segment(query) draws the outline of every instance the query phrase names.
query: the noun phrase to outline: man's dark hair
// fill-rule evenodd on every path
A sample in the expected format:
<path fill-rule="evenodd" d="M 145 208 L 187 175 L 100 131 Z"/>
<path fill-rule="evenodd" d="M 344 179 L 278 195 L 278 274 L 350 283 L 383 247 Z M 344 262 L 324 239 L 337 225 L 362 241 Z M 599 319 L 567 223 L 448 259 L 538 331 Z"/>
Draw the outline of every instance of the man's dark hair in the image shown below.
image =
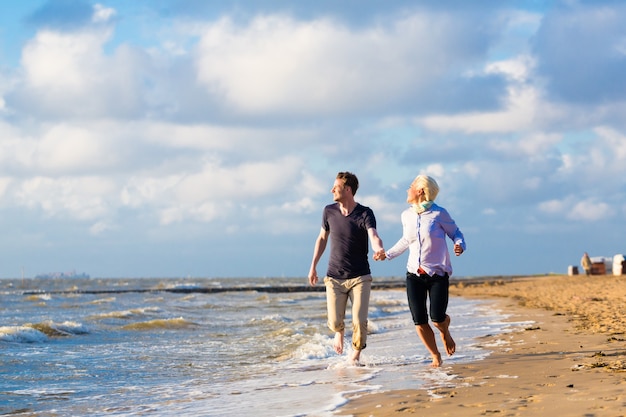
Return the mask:
<path fill-rule="evenodd" d="M 343 180 L 345 186 L 349 186 L 351 189 L 353 197 L 356 193 L 358 189 L 359 185 L 358 179 L 356 175 L 350 172 L 339 172 L 336 178 L 339 179 Z"/>

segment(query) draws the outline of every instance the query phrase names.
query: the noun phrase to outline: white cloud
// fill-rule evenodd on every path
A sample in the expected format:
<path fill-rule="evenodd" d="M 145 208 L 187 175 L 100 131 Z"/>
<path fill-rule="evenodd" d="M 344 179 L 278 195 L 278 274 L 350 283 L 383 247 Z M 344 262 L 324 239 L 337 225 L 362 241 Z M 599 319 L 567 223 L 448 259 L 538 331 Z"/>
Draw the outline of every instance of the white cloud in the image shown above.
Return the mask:
<path fill-rule="evenodd" d="M 501 109 L 487 111 L 477 111 L 454 114 L 435 114 L 418 118 L 418 122 L 431 130 L 444 132 L 458 131 L 470 134 L 486 134 L 532 132 L 552 123 L 559 122 L 566 116 L 566 109 L 561 105 L 550 102 L 545 99 L 543 85 L 537 78 L 535 72 L 535 61 L 533 57 L 526 55 L 521 55 L 507 60 L 491 62 L 485 65 L 484 74 L 499 74 L 504 76 L 508 81 L 505 97 L 502 97 L 503 104 Z"/>
<path fill-rule="evenodd" d="M 6 193 L 8 188 L 12 182 L 12 179 L 9 177 L 0 177 L 0 201 L 2 201 L 4 196 Z"/>
<path fill-rule="evenodd" d="M 374 212 L 376 218 L 379 225 L 385 223 L 399 226 L 400 222 L 400 213 L 409 205 L 403 201 L 393 202 L 387 201 L 384 197 L 377 195 L 369 194 L 356 199 L 362 204 L 371 208 Z"/>
<path fill-rule="evenodd" d="M 166 207 L 160 211 L 160 224 L 167 225 L 189 221 L 206 222 L 210 222 L 221 217 L 228 217 L 227 214 L 228 203 L 222 204 L 211 202 L 205 202 L 197 205 L 178 205 Z"/>
<path fill-rule="evenodd" d="M 199 81 L 211 93 L 222 95 L 233 108 L 245 113 L 260 114 L 275 112 L 328 114 L 370 108 L 381 108 L 387 103 L 406 97 L 426 86 L 434 79 L 439 79 L 448 67 L 468 53 L 454 46 L 466 35 L 462 30 L 463 22 L 454 20 L 450 15 L 421 13 L 410 15 L 387 26 L 374 26 L 354 31 L 332 19 L 320 19 L 309 21 L 297 21 L 289 17 L 277 15 L 256 16 L 248 26 L 240 27 L 225 18 L 208 27 L 199 43 L 197 60 Z"/>
<path fill-rule="evenodd" d="M 539 91 L 531 86 L 521 85 L 523 86 L 509 86 L 505 109 L 491 112 L 475 112 L 456 115 L 439 115 L 427 116 L 420 119 L 420 123 L 431 130 L 440 131 L 460 131 L 468 133 L 507 133 L 527 130 L 533 128 L 537 109 L 541 107 Z"/>
<path fill-rule="evenodd" d="M 98 221 L 92 225 L 89 229 L 90 234 L 97 236 L 101 235 L 110 230 L 115 229 L 115 226 L 106 221 Z"/>
<path fill-rule="evenodd" d="M 301 193 L 306 196 L 316 197 L 322 195 L 326 193 L 330 194 L 330 191 L 332 187 L 332 184 L 329 184 L 329 181 L 322 181 L 322 179 L 316 177 L 308 172 L 303 172 L 302 179 L 300 185 Z"/>
<path fill-rule="evenodd" d="M 601 126 L 592 128 L 592 132 L 585 132 L 585 139 L 576 141 L 569 149 L 564 150 L 561 159 L 561 165 L 558 170 L 558 174 L 562 181 L 575 181 L 581 184 L 587 192 L 592 193 L 613 194 L 620 191 L 626 176 L 626 137 L 615 129 L 607 126 Z"/>
<path fill-rule="evenodd" d="M 12 167 L 13 172 L 21 172 L 27 175 L 45 175 L 52 174 L 59 175 L 82 174 L 114 168 L 118 168 L 127 155 L 126 147 L 122 146 L 118 139 L 114 124 L 83 123 L 77 124 L 67 123 L 45 124 L 39 124 L 34 127 L 25 125 L 20 131 L 19 127 L 0 124 L 0 134 L 3 139 L 0 143 L 0 161 L 5 167 Z"/>
<path fill-rule="evenodd" d="M 542 183 L 542 178 L 538 177 L 531 177 L 524 180 L 523 180 L 522 184 L 524 189 L 528 189 L 533 190 L 539 189 Z"/>
<path fill-rule="evenodd" d="M 130 134 L 135 135 L 150 143 L 157 144 L 172 148 L 189 149 L 205 151 L 253 153 L 258 156 L 264 154 L 275 154 L 274 147 L 290 151 L 302 148 L 302 144 L 309 144 L 317 140 L 316 130 L 299 127 L 281 127 L 212 125 L 208 123 L 200 124 L 181 124 L 167 123 L 160 121 L 152 121 L 145 123 L 135 124 Z"/>
<path fill-rule="evenodd" d="M 52 126 L 44 132 L 36 147 L 35 163 L 44 170 L 51 170 L 65 172 L 76 170 L 88 171 L 92 172 L 104 167 L 112 169 L 118 161 L 117 148 L 110 138 L 107 142 L 106 133 L 82 127 L 63 124 Z"/>
<path fill-rule="evenodd" d="M 615 164 L 623 168 L 626 161 L 626 135 L 625 135 L 613 128 L 605 126 L 601 126 L 594 129 L 597 134 L 606 147 L 606 151 L 612 158 Z"/>
<path fill-rule="evenodd" d="M 67 34 L 45 30 L 38 33 L 35 38 L 26 45 L 23 51 L 22 62 L 28 84 L 42 93 L 54 95 L 68 94 L 72 96 L 80 96 L 91 91 L 90 87 L 102 77 L 102 69 L 106 67 L 101 54 L 103 45 L 108 39 L 109 35 L 98 32 L 85 32 L 78 34 Z"/>
<path fill-rule="evenodd" d="M 543 202 L 539 204 L 539 210 L 552 215 L 563 215 L 568 219 L 574 221 L 596 222 L 610 219 L 614 215 L 614 211 L 609 204 L 595 199 L 577 200 L 573 197 L 568 197 L 562 200 L 555 199 Z"/>
<path fill-rule="evenodd" d="M 300 178 L 301 162 L 296 158 L 288 156 L 267 161 L 248 161 L 237 165 L 227 166 L 215 161 L 206 162 L 199 170 L 161 177 L 156 176 L 132 177 L 121 191 L 121 200 L 123 204 L 135 208 L 152 208 L 158 210 L 161 224 L 169 224 L 191 220 L 202 222 L 208 222 L 233 215 L 234 211 L 224 209 L 230 205 L 248 205 L 251 201 L 293 194 L 296 187 L 294 180 Z"/>
<path fill-rule="evenodd" d="M 176 186 L 175 195 L 179 201 L 192 204 L 207 200 L 220 200 L 225 198 L 246 201 L 250 199 L 280 194 L 293 186 L 293 178 L 297 176 L 301 166 L 300 161 L 296 158 L 289 156 L 270 161 L 248 162 L 235 166 L 222 166 L 212 162 L 205 164 L 199 172 L 191 173 L 183 177 L 180 183 Z"/>
<path fill-rule="evenodd" d="M 48 117 L 109 117 L 134 114 L 142 103 L 140 88 L 147 88 L 141 84 L 145 79 L 143 55 L 124 45 L 117 48 L 111 56 L 104 55 L 104 48 L 113 36 L 112 28 L 100 27 L 96 29 L 77 32 L 57 32 L 49 30 L 41 30 L 24 47 L 21 60 L 23 75 L 11 110 L 16 111 L 22 109 Z"/>
<path fill-rule="evenodd" d="M 108 22 L 117 14 L 116 10 L 112 8 L 108 8 L 100 4 L 96 4 L 92 7 L 94 7 L 94 13 L 92 17 L 92 22 L 97 23 Z"/>
<path fill-rule="evenodd" d="M 548 200 L 550 201 L 546 201 L 539 204 L 539 209 L 544 212 L 552 214 L 557 214 L 563 211 L 566 207 L 566 203 L 562 201 L 556 200 Z"/>
<path fill-rule="evenodd" d="M 521 55 L 511 59 L 493 62 L 487 65 L 485 69 L 485 73 L 490 74 L 501 74 L 513 81 L 519 83 L 527 82 L 531 77 L 535 64 L 533 57 L 528 55 Z"/>
<path fill-rule="evenodd" d="M 437 164 L 431 164 L 427 166 L 424 170 L 424 174 L 432 176 L 436 178 L 440 178 L 445 176 L 445 172 L 446 172 L 444 165 L 440 163 L 435 163 Z"/>
<path fill-rule="evenodd" d="M 296 201 L 287 201 L 281 205 L 281 209 L 287 212 L 291 212 L 295 214 L 302 212 L 311 212 L 320 209 L 316 203 L 312 198 L 308 197 L 304 197 Z"/>
<path fill-rule="evenodd" d="M 596 201 L 595 199 L 575 203 L 573 207 L 568 211 L 567 216 L 570 220 L 595 221 L 608 220 L 613 216 L 614 212 L 610 205 L 601 201 Z"/>
<path fill-rule="evenodd" d="M 522 137 L 518 139 L 505 140 L 499 139 L 493 139 L 487 142 L 487 146 L 501 154 L 513 156 L 521 156 L 541 158 L 552 150 L 556 148 L 558 144 L 563 140 L 560 134 L 554 134 L 534 133 Z"/>
<path fill-rule="evenodd" d="M 36 208 L 42 210 L 48 216 L 65 218 L 69 216 L 78 220 L 93 220 L 111 214 L 111 203 L 110 198 L 115 195 L 115 185 L 110 179 L 94 177 L 60 178 L 35 177 L 25 180 L 20 184 L 15 196 L 19 204 L 31 209 Z"/>
<path fill-rule="evenodd" d="M 173 189 L 180 182 L 184 175 L 183 172 L 179 174 L 162 176 L 157 177 L 141 176 L 138 175 L 130 178 L 120 191 L 120 200 L 123 205 L 135 208 L 140 208 L 146 205 L 149 206 L 154 205 L 159 206 L 169 200 Z"/>

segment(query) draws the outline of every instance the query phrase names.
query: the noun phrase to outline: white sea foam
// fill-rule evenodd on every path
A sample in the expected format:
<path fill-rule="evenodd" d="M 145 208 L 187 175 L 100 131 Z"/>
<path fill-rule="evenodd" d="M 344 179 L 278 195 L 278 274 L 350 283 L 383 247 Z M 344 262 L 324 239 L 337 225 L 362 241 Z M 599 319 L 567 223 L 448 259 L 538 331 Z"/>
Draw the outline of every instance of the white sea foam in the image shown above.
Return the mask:
<path fill-rule="evenodd" d="M 177 283 L 169 285 L 165 288 L 169 289 L 182 290 L 191 290 L 198 289 L 202 288 L 202 285 L 198 283 Z"/>
<path fill-rule="evenodd" d="M 88 302 L 91 304 L 96 304 L 111 303 L 116 301 L 116 298 L 114 297 L 106 297 L 108 298 L 103 298 L 95 300 Z"/>
<path fill-rule="evenodd" d="M 70 335 L 79 335 L 86 334 L 90 333 L 90 329 L 86 326 L 84 324 L 72 321 L 66 321 L 59 323 L 49 321 L 44 323 L 57 331 Z"/>
<path fill-rule="evenodd" d="M 291 355 L 293 359 L 300 360 L 323 359 L 328 358 L 335 354 L 332 344 L 332 339 L 326 336 L 320 334 L 316 334 L 305 343 L 296 348 Z"/>
<path fill-rule="evenodd" d="M 0 341 L 18 343 L 39 343 L 47 340 L 46 334 L 31 327 L 23 326 L 5 326 L 0 328 Z"/>
<path fill-rule="evenodd" d="M 163 310 L 158 307 L 145 307 L 141 308 L 137 308 L 128 310 L 117 311 L 113 311 L 97 314 L 90 317 L 90 318 L 95 320 L 111 318 L 115 318 L 126 319 L 139 316 L 143 316 L 158 313 L 159 313 Z"/>
<path fill-rule="evenodd" d="M 48 301 L 52 299 L 52 297 L 51 295 L 46 293 L 41 293 L 43 294 L 33 294 L 26 296 L 26 300 L 31 301 L 40 301 L 38 300 L 44 301 Z"/>
<path fill-rule="evenodd" d="M 29 324 L 25 324 L 25 326 L 38 330 L 48 336 L 56 337 L 61 336 L 70 336 L 90 333 L 90 330 L 84 325 L 80 323 L 72 321 L 56 322 L 51 320 L 47 320 L 39 323 Z"/>

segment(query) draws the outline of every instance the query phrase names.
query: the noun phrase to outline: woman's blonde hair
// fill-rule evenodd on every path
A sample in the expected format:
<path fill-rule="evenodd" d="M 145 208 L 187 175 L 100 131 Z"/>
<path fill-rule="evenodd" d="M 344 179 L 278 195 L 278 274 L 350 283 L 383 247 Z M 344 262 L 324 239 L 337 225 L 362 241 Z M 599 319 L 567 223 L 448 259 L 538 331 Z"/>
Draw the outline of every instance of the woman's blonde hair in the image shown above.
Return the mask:
<path fill-rule="evenodd" d="M 426 175 L 420 174 L 414 180 L 411 186 L 417 189 L 421 189 L 420 188 L 424 190 L 424 195 L 427 201 L 434 201 L 439 193 L 439 187 L 436 181 L 431 177 Z"/>

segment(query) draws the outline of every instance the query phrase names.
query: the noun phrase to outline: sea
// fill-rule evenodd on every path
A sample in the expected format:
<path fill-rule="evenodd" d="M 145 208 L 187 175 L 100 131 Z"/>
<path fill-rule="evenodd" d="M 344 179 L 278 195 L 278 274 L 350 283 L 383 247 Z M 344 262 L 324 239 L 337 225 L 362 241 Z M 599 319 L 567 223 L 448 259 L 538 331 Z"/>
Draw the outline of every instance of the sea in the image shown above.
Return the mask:
<path fill-rule="evenodd" d="M 451 331 L 457 343 L 457 353 L 446 360 L 440 369 L 429 368 L 430 357 L 416 335 L 401 279 L 380 279 L 371 294 L 367 348 L 362 352 L 360 367 L 349 362 L 351 331 L 346 334 L 346 352 L 340 356 L 334 352 L 331 333 L 326 326 L 326 305 L 323 287 L 309 288 L 305 278 L 132 278 L 128 279 L 66 278 L 28 279 L 0 279 L 0 415 L 29 416 L 243 416 L 267 417 L 332 416 L 354 396 L 397 389 L 424 390 L 436 396 L 437 388 L 454 386 L 458 383 L 450 365 L 478 361 L 489 355 L 486 336 L 504 335 L 528 323 L 514 322 L 490 302 L 451 297 L 448 313 L 452 318 Z M 346 321 L 349 330 L 351 318 L 349 306 Z"/>

